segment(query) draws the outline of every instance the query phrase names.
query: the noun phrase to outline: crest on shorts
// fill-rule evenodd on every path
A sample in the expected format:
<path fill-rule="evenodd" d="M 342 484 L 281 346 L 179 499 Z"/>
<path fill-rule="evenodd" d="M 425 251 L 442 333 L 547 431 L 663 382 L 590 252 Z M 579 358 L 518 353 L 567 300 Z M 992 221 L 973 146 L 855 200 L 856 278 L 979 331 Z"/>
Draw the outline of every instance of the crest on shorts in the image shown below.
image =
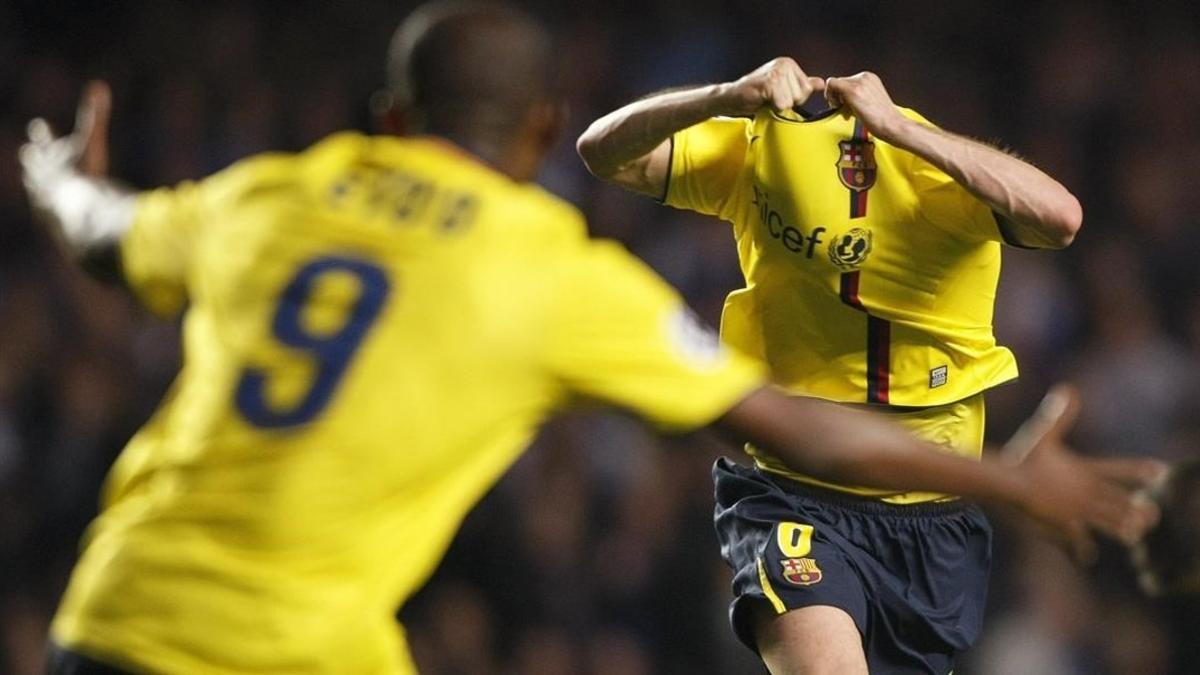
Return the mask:
<path fill-rule="evenodd" d="M 875 184 L 877 175 L 877 167 L 875 159 L 875 147 L 873 142 L 865 139 L 854 138 L 849 140 L 839 141 L 839 158 L 837 162 L 838 176 L 843 185 L 851 190 L 858 192 L 868 190 Z"/>
<path fill-rule="evenodd" d="M 806 586 L 818 583 L 822 578 L 822 573 L 814 558 L 787 558 L 781 561 L 784 579 L 793 585 Z"/>
<path fill-rule="evenodd" d="M 856 268 L 864 262 L 872 249 L 872 232 L 864 228 L 854 228 L 833 238 L 830 242 L 828 251 L 830 260 L 840 269 L 849 270 Z"/>

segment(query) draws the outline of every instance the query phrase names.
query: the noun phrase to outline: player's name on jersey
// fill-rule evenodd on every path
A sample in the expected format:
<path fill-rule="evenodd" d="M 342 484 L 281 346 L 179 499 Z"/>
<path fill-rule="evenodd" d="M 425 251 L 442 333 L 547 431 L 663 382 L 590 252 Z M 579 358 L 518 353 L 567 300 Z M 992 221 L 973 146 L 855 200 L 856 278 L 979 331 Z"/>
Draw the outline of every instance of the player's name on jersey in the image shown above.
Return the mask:
<path fill-rule="evenodd" d="M 446 190 L 426 178 L 388 167 L 364 167 L 358 166 L 335 178 L 328 189 L 329 204 L 337 209 L 353 209 L 373 218 L 383 217 L 402 225 L 432 224 L 435 230 L 446 233 L 463 230 L 473 222 L 479 203 L 478 197 L 470 192 Z"/>
<path fill-rule="evenodd" d="M 785 223 L 783 218 L 779 212 L 771 208 L 767 191 L 762 189 L 758 185 L 754 185 L 754 199 L 752 203 L 756 208 L 761 224 L 765 227 L 769 235 L 780 242 L 784 248 L 795 254 L 802 255 L 807 259 L 812 259 L 817 246 L 825 241 L 820 236 L 827 231 L 825 227 L 816 227 L 807 235 L 796 226 Z"/>

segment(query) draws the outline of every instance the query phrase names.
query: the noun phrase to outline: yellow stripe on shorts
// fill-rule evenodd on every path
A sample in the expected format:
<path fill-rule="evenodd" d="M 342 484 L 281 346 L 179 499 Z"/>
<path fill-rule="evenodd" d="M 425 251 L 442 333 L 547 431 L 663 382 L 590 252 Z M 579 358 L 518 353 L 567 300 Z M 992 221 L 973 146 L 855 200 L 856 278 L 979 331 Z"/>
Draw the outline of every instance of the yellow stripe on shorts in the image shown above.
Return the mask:
<path fill-rule="evenodd" d="M 788 610 L 782 601 L 773 589 L 770 583 L 762 558 L 760 557 L 756 559 L 760 582 L 761 587 L 763 588 L 764 592 L 771 603 L 777 614 L 783 614 Z"/>

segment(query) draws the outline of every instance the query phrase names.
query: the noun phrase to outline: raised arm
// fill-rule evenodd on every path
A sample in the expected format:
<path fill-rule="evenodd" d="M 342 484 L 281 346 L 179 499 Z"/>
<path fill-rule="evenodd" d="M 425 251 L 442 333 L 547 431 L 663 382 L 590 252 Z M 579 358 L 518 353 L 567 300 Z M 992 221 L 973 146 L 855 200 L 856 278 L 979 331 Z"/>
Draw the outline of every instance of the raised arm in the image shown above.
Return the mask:
<path fill-rule="evenodd" d="M 850 77 L 830 78 L 826 83 L 825 94 L 831 105 L 841 106 L 861 120 L 868 130 L 881 140 L 916 154 L 946 173 L 976 197 L 988 205 L 1004 222 L 1005 235 L 1013 244 L 1038 248 L 1061 248 L 1070 244 L 1081 226 L 1082 210 L 1078 201 L 1062 184 L 1029 163 L 989 145 L 931 127 L 907 118 L 898 111 L 879 78 L 874 73 L 864 72 Z"/>
<path fill-rule="evenodd" d="M 1049 394 L 1038 411 L 1009 444 L 1005 454 L 1025 459 L 1018 464 L 985 458 L 981 463 L 944 453 L 875 415 L 811 398 L 788 396 L 766 387 L 755 392 L 720 418 L 715 426 L 740 439 L 746 439 L 770 451 L 792 468 L 824 479 L 885 488 L 944 492 L 1018 508 L 1045 528 L 1079 560 L 1089 560 L 1094 554 L 1091 529 L 1128 543 L 1135 542 L 1156 519 L 1156 510 L 1127 488 L 1148 485 L 1165 471 L 1157 462 L 1130 460 L 1089 461 L 1072 454 L 1062 443 L 1062 436 L 1072 422 L 1079 403 L 1068 389 L 1058 388 Z"/>
<path fill-rule="evenodd" d="M 85 89 L 77 114 L 75 130 L 67 136 L 55 137 L 46 121 L 40 118 L 30 121 L 28 128 L 29 142 L 21 147 L 19 155 L 24 183 L 35 211 L 53 226 L 53 231 L 78 258 L 85 260 L 103 257 L 115 247 L 133 220 L 135 194 L 107 179 L 108 157 L 107 134 L 111 108 L 111 93 L 106 83 L 94 82 Z"/>
<path fill-rule="evenodd" d="M 660 198 L 664 197 L 670 161 L 670 145 L 668 141 L 672 134 L 715 116 L 752 114 L 764 105 L 782 111 L 804 103 L 814 91 L 820 91 L 825 84 L 820 78 L 810 77 L 790 58 L 780 56 L 735 81 L 664 92 L 629 104 L 594 121 L 577 141 L 577 150 L 589 170 L 598 177 L 637 192 Z"/>

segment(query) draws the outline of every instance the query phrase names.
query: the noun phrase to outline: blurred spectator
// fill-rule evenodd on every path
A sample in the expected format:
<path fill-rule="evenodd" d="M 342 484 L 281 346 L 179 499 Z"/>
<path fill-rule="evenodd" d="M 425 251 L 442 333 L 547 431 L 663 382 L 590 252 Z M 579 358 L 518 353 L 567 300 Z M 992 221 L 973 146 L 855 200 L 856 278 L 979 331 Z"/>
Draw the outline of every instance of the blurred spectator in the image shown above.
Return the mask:
<path fill-rule="evenodd" d="M 1091 633 L 1097 600 L 1089 592 L 1086 579 L 1061 553 L 1039 542 L 1025 542 L 1014 574 L 1019 603 L 1013 609 L 995 618 L 977 653 L 975 664 L 979 671 L 991 675 L 1091 675 L 1097 673 L 1099 663 L 1091 647 L 1096 636 Z"/>

